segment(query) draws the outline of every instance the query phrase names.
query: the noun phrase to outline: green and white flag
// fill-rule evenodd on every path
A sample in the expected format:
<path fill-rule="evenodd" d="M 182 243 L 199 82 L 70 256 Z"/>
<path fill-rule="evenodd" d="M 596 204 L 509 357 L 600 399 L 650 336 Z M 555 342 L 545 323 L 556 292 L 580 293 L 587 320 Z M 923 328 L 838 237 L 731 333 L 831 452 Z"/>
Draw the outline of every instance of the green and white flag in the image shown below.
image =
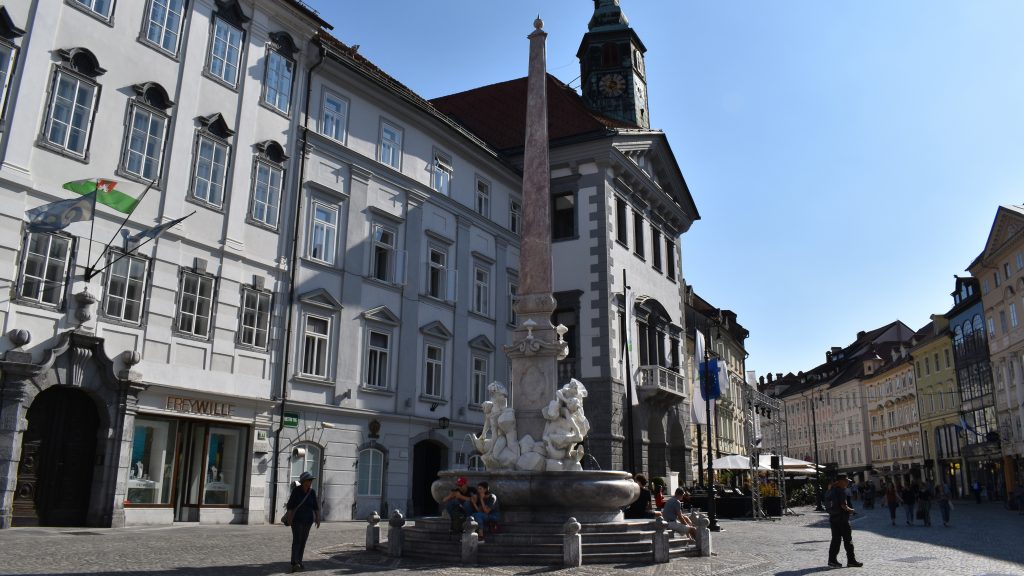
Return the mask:
<path fill-rule="evenodd" d="M 134 198 L 115 189 L 118 182 L 106 179 L 88 179 L 68 182 L 64 184 L 63 188 L 81 195 L 97 191 L 96 201 L 124 214 L 131 214 L 139 203 L 139 199 Z"/>

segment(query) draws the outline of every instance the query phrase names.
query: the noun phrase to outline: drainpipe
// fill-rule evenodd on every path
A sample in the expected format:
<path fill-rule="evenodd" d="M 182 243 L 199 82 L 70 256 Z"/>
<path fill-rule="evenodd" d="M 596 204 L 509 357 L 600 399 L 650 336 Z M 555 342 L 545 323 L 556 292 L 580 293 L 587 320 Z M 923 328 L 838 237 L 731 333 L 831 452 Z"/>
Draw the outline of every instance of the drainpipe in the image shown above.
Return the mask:
<path fill-rule="evenodd" d="M 306 153 L 308 149 L 308 139 L 306 135 L 309 122 L 309 113 L 312 89 L 312 76 L 315 69 L 322 65 L 325 55 L 325 50 L 322 44 L 313 37 L 319 48 L 319 61 L 307 70 L 307 89 L 302 132 L 302 152 L 299 157 L 299 163 L 295 220 L 293 229 L 288 305 L 285 333 L 284 353 L 285 357 L 282 363 L 281 378 L 281 398 L 278 427 L 275 432 L 273 465 L 271 471 L 270 523 L 275 524 L 277 500 L 281 434 L 284 427 L 284 417 L 287 401 L 287 383 L 292 355 L 290 348 L 293 334 L 292 326 L 294 313 L 295 288 L 297 272 L 299 232 L 302 220 L 302 187 L 304 179 Z"/>

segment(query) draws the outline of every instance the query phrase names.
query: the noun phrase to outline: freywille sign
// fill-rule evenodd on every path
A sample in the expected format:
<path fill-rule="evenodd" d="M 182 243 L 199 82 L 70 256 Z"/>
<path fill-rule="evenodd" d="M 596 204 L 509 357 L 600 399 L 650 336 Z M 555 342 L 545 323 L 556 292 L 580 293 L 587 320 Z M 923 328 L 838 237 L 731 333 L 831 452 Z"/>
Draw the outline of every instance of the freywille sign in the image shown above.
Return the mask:
<path fill-rule="evenodd" d="M 233 405 L 228 403 L 194 399 L 172 396 L 168 396 L 165 405 L 166 410 L 183 413 L 213 416 L 224 416 L 228 417 L 232 416 L 233 410 Z"/>

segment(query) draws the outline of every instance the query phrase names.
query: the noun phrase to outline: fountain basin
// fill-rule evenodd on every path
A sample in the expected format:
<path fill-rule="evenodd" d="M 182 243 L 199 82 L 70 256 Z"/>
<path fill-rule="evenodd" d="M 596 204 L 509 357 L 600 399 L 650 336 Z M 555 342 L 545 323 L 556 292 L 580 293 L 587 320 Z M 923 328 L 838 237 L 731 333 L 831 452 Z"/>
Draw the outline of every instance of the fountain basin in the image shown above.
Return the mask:
<path fill-rule="evenodd" d="M 497 495 L 503 522 L 563 523 L 572 516 L 582 523 L 618 522 L 623 519 L 622 508 L 633 502 L 639 495 L 640 489 L 629 473 L 621 471 L 552 471 L 548 472 L 447 470 L 439 473 L 439 478 L 431 485 L 431 493 L 436 502 L 441 502 L 455 486 L 455 480 L 460 476 L 467 477 L 471 488 L 481 481 L 488 482 L 491 492 Z"/>

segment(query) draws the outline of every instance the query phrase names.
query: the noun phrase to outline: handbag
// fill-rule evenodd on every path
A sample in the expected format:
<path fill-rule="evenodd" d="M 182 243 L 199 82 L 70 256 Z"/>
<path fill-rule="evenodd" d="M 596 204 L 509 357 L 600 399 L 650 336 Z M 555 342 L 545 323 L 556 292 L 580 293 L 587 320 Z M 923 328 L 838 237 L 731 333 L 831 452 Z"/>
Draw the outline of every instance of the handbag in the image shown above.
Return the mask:
<path fill-rule="evenodd" d="M 287 510 L 282 519 L 282 524 L 289 527 L 292 523 L 296 510 L 302 506 L 312 491 L 308 491 L 305 496 L 300 503 L 296 508 Z"/>

